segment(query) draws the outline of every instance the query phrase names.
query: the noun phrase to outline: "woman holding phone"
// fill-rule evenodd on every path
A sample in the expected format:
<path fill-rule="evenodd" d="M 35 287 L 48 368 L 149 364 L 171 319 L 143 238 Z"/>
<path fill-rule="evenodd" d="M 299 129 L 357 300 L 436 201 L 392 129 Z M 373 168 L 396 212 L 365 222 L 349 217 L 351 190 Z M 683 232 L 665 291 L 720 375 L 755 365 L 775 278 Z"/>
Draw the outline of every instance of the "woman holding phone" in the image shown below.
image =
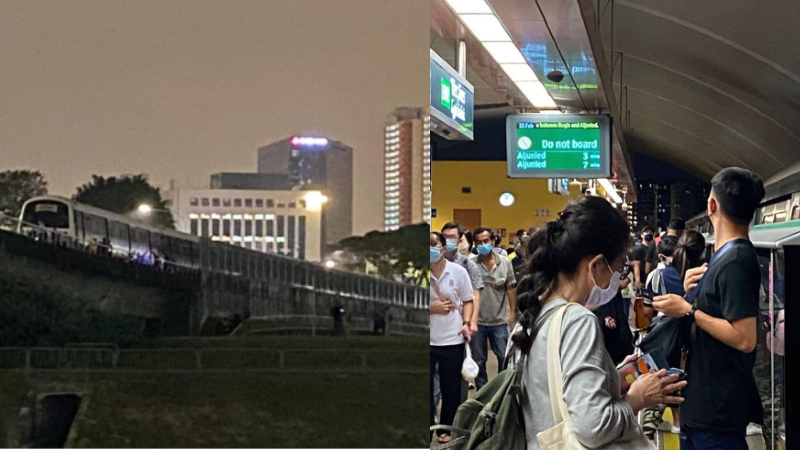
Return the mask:
<path fill-rule="evenodd" d="M 512 337 L 516 361 L 523 364 L 522 405 L 528 450 L 538 450 L 542 448 L 538 435 L 552 429 L 556 424 L 550 396 L 547 350 L 560 352 L 561 386 L 560 397 L 566 405 L 574 437 L 585 447 L 596 448 L 613 443 L 632 445 L 644 438 L 636 416 L 640 410 L 662 403 L 681 403 L 672 393 L 686 385 L 663 370 L 643 375 L 635 380 L 626 394 L 622 396 L 620 375 L 604 346 L 602 333 L 595 315 L 585 307 L 606 304 L 616 295 L 629 243 L 628 225 L 620 213 L 602 197 L 584 196 L 572 200 L 556 221 L 549 222 L 534 232 L 528 245 L 529 261 L 519 285 L 517 306 L 518 324 Z M 563 315 L 557 340 L 552 342 L 550 329 L 558 315 Z"/>

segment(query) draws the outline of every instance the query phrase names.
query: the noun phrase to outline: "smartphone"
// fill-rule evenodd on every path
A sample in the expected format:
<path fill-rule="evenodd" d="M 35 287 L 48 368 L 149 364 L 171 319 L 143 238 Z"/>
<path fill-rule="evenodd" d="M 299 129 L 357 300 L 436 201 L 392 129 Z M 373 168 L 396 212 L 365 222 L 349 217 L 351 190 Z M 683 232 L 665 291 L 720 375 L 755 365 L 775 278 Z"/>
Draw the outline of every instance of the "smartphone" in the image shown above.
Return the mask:
<path fill-rule="evenodd" d="M 645 300 L 643 300 L 644 305 L 648 307 L 652 307 L 653 301 L 655 294 L 645 289 L 646 290 L 639 290 L 638 294 L 636 296 L 641 297 Z"/>
<path fill-rule="evenodd" d="M 678 375 L 678 380 L 681 381 L 685 381 L 687 378 L 687 374 L 682 370 L 675 368 L 671 368 L 669 369 L 668 370 L 668 375 Z"/>
<path fill-rule="evenodd" d="M 687 374 L 683 371 L 679 369 L 675 368 L 669 368 L 668 371 L 668 375 L 678 375 L 678 382 L 687 380 Z M 682 397 L 682 389 L 680 389 L 670 395 L 674 395 L 672 396 Z M 673 407 L 677 407 L 677 404 L 668 404 L 668 406 Z"/>
<path fill-rule="evenodd" d="M 626 263 L 621 272 L 621 274 L 620 279 L 623 280 L 629 276 L 632 270 L 632 266 L 630 263 Z"/>
<path fill-rule="evenodd" d="M 626 393 L 635 380 L 646 373 L 655 372 L 668 366 L 666 361 L 659 351 L 654 351 L 645 354 L 633 361 L 622 366 L 617 369 L 620 377 L 621 387 L 622 394 Z"/>

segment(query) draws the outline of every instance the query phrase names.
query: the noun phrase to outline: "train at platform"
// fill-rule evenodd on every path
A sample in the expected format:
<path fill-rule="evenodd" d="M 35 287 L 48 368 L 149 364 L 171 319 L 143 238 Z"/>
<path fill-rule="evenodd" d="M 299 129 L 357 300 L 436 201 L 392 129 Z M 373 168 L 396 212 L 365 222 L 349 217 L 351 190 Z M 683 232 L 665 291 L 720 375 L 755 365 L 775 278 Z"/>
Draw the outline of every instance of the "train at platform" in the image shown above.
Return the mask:
<path fill-rule="evenodd" d="M 798 221 L 800 218 L 800 191 L 781 196 L 766 202 L 757 210 L 752 225 L 755 227 L 762 225 L 767 225 Z M 705 236 L 713 235 L 713 230 L 709 219 L 705 211 L 686 221 L 686 228 L 700 232 Z"/>

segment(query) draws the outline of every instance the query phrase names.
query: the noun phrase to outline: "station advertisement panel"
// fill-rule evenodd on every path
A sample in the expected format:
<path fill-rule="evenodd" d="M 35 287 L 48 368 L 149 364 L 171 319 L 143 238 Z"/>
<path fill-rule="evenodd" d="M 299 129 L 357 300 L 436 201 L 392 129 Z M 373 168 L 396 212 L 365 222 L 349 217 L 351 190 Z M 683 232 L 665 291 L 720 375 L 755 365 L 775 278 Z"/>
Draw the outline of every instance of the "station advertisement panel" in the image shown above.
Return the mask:
<path fill-rule="evenodd" d="M 509 178 L 611 178 L 611 118 L 606 115 L 534 114 L 509 115 L 506 121 L 508 174 Z"/>

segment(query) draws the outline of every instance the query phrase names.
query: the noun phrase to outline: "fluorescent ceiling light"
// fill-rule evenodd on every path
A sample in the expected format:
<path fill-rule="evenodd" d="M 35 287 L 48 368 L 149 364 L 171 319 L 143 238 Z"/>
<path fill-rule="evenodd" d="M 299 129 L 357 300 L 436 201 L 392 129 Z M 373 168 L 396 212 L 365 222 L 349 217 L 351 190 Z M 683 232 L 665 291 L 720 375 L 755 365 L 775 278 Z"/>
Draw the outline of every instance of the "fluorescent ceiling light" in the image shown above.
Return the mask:
<path fill-rule="evenodd" d="M 465 14 L 460 16 L 461 19 L 477 39 L 482 42 L 511 42 L 511 39 L 499 20 L 494 14 Z"/>
<path fill-rule="evenodd" d="M 510 79 L 515 82 L 530 81 L 538 81 L 538 79 L 530 66 L 526 63 L 524 64 L 501 64 L 501 66 Z"/>
<path fill-rule="evenodd" d="M 622 199 L 617 192 L 616 188 L 612 184 L 608 179 L 604 178 L 600 178 L 597 180 L 611 198 L 615 203 L 619 204 L 623 203 Z"/>
<path fill-rule="evenodd" d="M 487 42 L 483 45 L 498 64 L 527 64 L 527 62 L 522 54 L 513 42 Z"/>
<path fill-rule="evenodd" d="M 485 0 L 446 0 L 452 10 L 458 14 L 493 14 L 493 12 Z"/>
<path fill-rule="evenodd" d="M 538 110 L 558 110 L 557 105 L 530 67 L 525 58 L 514 43 L 502 23 L 485 0 L 445 0 L 451 8 L 470 31 L 484 46 L 493 59 L 500 65 L 512 81 L 517 85 L 519 89 Z"/>
<path fill-rule="evenodd" d="M 521 82 L 515 83 L 520 90 L 537 109 L 545 109 L 547 108 L 556 109 L 557 105 L 551 97 L 542 83 L 537 81 L 532 81 L 528 82 Z"/>

